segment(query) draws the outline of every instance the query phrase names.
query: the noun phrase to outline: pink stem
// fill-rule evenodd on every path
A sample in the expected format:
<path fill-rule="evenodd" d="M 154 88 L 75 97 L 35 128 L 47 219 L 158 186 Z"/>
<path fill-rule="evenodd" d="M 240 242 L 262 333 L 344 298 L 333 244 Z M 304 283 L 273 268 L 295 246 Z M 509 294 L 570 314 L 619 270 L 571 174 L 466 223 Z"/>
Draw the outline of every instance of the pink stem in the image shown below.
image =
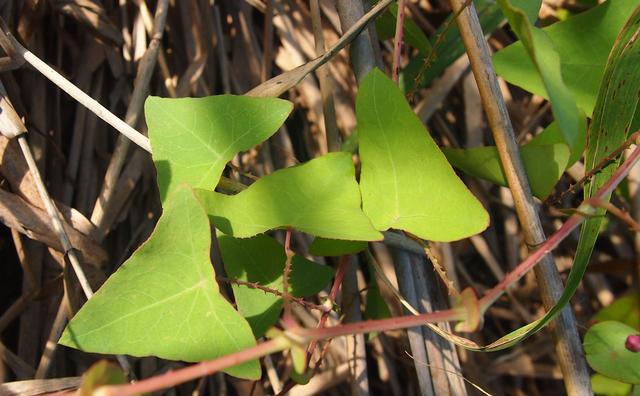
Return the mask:
<path fill-rule="evenodd" d="M 584 221 L 585 217 L 580 213 L 576 213 L 569 218 L 563 225 L 521 263 L 517 266 L 515 270 L 505 276 L 505 278 L 483 296 L 480 301 L 481 312 L 485 312 L 505 291 L 509 287 L 513 285 L 537 264 L 545 255 L 558 246 L 561 241 L 580 224 Z M 584 201 L 582 205 L 591 205 L 590 201 L 598 202 L 610 194 L 627 175 L 640 158 L 640 147 L 637 147 L 627 159 L 597 192 L 591 199 Z"/>

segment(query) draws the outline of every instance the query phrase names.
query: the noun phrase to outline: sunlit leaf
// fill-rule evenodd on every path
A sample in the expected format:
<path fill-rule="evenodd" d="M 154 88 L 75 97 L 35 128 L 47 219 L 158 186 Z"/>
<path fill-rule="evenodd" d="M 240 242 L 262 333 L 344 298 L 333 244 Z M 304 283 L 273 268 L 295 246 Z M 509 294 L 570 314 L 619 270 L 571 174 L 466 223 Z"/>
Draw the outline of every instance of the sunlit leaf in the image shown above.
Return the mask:
<path fill-rule="evenodd" d="M 255 237 L 246 239 L 239 239 L 222 234 L 218 238 L 224 262 L 225 269 L 229 278 L 255 283 L 280 292 L 283 292 L 283 271 L 286 258 L 284 247 L 273 239 L 265 235 L 259 235 Z M 243 285 L 233 284 L 233 290 L 236 303 L 239 311 L 247 320 L 251 326 L 255 336 L 260 337 L 272 326 L 278 321 L 282 307 L 282 297 Z M 292 262 L 289 286 L 292 296 L 299 297 L 314 295 L 325 287 L 333 275 L 333 270 L 329 267 L 312 262 L 296 254 Z"/>
<path fill-rule="evenodd" d="M 575 99 L 563 80 L 560 56 L 555 47 L 553 42 L 549 37 L 546 32 L 533 26 L 524 11 L 508 0 L 497 0 L 498 3 L 505 14 L 512 29 L 517 35 L 542 82 L 551 104 L 553 114 L 564 137 L 564 141 L 572 150 L 578 141 L 581 115 L 578 110 Z"/>
<path fill-rule="evenodd" d="M 197 194 L 201 198 L 210 217 L 215 226 L 226 234 L 241 238 L 250 237 L 271 229 L 289 227 L 317 236 L 335 239 L 358 240 L 370 241 L 383 239 L 382 234 L 376 231 L 360 208 L 361 202 L 359 190 L 355 178 L 355 170 L 349 153 L 340 152 L 326 155 L 300 165 L 280 170 L 257 181 L 248 188 L 237 195 L 229 196 L 210 191 L 198 190 Z"/>
<path fill-rule="evenodd" d="M 401 229 L 425 239 L 437 241 L 449 241 L 464 238 L 482 231 L 488 226 L 489 220 L 487 212 L 458 177 L 421 122 L 413 112 L 396 85 L 378 69 L 374 69 L 362 82 L 357 99 L 356 108 L 362 167 L 360 184 L 364 211 L 378 230 Z"/>
<path fill-rule="evenodd" d="M 169 98 L 149 97 L 145 104 L 145 112 L 161 196 L 163 201 L 173 189 L 185 182 L 196 188 L 213 189 L 217 184 L 226 164 L 239 152 L 251 148 L 273 135 L 284 122 L 292 109 L 292 103 L 287 101 L 275 98 L 255 98 L 243 96 L 220 95 L 200 98 Z"/>
<path fill-rule="evenodd" d="M 166 203 L 163 214 L 151 236 L 107 281 L 70 321 L 59 343 L 89 352 L 138 356 L 155 356 L 166 359 L 196 362 L 214 358 L 251 347 L 256 343 L 248 323 L 220 293 L 209 257 L 211 240 L 210 226 L 205 212 L 189 186 L 182 185 L 175 190 Z M 260 377 L 260 366 L 256 360 L 225 370 L 230 374 L 244 378 L 256 379 Z"/>
<path fill-rule="evenodd" d="M 619 31 L 636 6 L 640 4 L 640 0 L 615 0 L 605 2 L 592 9 L 542 29 L 547 34 L 560 57 L 563 80 L 573 94 L 578 105 L 589 117 L 593 111 L 609 54 Z M 520 41 L 495 54 L 493 60 L 497 72 L 508 81 L 538 95 L 549 98 L 543 83 L 530 58 L 526 56 L 525 49 Z"/>

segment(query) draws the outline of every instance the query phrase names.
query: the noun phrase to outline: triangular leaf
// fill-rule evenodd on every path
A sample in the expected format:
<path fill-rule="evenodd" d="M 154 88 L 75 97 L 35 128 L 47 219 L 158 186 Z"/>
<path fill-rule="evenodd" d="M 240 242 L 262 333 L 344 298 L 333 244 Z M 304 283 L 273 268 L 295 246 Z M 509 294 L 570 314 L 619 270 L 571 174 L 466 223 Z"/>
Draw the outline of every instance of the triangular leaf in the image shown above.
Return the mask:
<path fill-rule="evenodd" d="M 283 288 L 283 271 L 286 258 L 284 247 L 272 238 L 265 235 L 259 235 L 255 237 L 246 239 L 238 239 L 220 233 L 218 240 L 223 257 L 225 269 L 229 278 L 254 283 L 282 292 Z M 233 291 L 239 312 L 248 320 L 256 337 L 261 337 L 272 326 L 278 321 L 282 307 L 282 297 L 242 285 L 233 284 Z M 299 255 L 295 255 L 292 262 L 289 286 L 292 296 L 301 297 L 313 295 L 320 291 L 329 282 L 333 275 L 333 270 L 329 267 L 312 262 Z"/>
<path fill-rule="evenodd" d="M 292 109 L 292 103 L 287 101 L 275 98 L 257 98 L 242 96 L 220 95 L 200 98 L 169 98 L 149 97 L 145 104 L 145 112 L 161 196 L 163 201 L 174 188 L 185 182 L 196 188 L 213 189 L 217 184 L 226 164 L 239 152 L 251 148 L 273 135 L 284 122 Z"/>
<path fill-rule="evenodd" d="M 170 360 L 199 361 L 211 359 L 254 346 L 256 342 L 247 321 L 220 294 L 209 257 L 211 240 L 210 227 L 206 214 L 190 188 L 184 185 L 176 189 L 165 205 L 164 212 L 151 236 L 107 281 L 93 297 L 89 300 L 69 323 L 59 342 L 64 345 L 90 352 L 139 356 L 156 356 Z M 258 379 L 261 373 L 258 361 L 253 361 L 225 370 L 230 374 L 243 378 Z"/>
<path fill-rule="evenodd" d="M 328 154 L 300 165 L 280 170 L 259 180 L 237 195 L 229 196 L 210 191 L 198 190 L 197 194 L 201 198 L 208 213 L 215 226 L 226 234 L 241 238 L 250 237 L 268 230 L 283 227 L 290 227 L 313 235 L 336 239 L 359 240 L 371 241 L 383 239 L 382 235 L 375 230 L 360 208 L 361 201 L 355 177 L 355 171 L 350 154 L 342 152 Z"/>
<path fill-rule="evenodd" d="M 489 220 L 487 212 L 457 176 L 421 122 L 411 109 L 397 86 L 378 69 L 374 69 L 362 82 L 356 105 L 362 167 L 360 187 L 362 192 L 363 209 L 378 230 L 385 230 L 392 228 L 405 230 L 424 239 L 438 241 L 450 241 L 464 238 L 482 231 L 488 226 Z"/>

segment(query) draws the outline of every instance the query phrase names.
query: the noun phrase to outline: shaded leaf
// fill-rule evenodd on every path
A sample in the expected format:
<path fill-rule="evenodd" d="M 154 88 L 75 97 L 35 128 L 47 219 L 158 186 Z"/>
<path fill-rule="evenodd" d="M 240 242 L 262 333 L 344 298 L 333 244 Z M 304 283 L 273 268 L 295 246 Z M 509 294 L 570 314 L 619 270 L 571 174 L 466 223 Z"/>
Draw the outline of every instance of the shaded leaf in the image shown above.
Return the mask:
<path fill-rule="evenodd" d="M 595 321 L 602 321 L 613 320 L 621 322 L 638 330 L 640 330 L 640 292 L 636 291 L 625 296 L 617 298 L 612 304 L 600 310 L 592 319 Z"/>
<path fill-rule="evenodd" d="M 606 2 L 594 8 L 543 29 L 552 42 L 560 57 L 563 80 L 572 93 L 580 109 L 590 117 L 593 111 L 609 54 L 619 31 L 640 0 L 616 0 Z M 498 73 L 509 82 L 548 99 L 547 91 L 530 58 L 526 56 L 522 42 L 518 42 L 496 53 L 493 58 L 494 65 Z"/>
<path fill-rule="evenodd" d="M 272 136 L 284 122 L 292 109 L 292 102 L 274 98 L 252 98 L 243 96 L 219 95 L 200 98 L 169 98 L 149 97 L 145 104 L 145 112 L 162 201 L 177 187 L 185 182 L 196 188 L 213 189 L 217 184 L 227 162 L 231 160 L 238 152 L 247 150 Z"/>
<path fill-rule="evenodd" d="M 488 226 L 489 219 L 486 211 L 457 176 L 421 122 L 413 112 L 398 87 L 378 69 L 373 69 L 362 82 L 357 99 L 356 108 L 362 167 L 360 186 L 362 193 L 363 209 L 378 231 L 392 228 L 405 230 L 424 239 L 439 241 L 457 240 L 480 232 Z"/>
<path fill-rule="evenodd" d="M 107 281 L 70 321 L 59 342 L 64 345 L 90 352 L 112 354 L 126 354 L 134 356 L 155 356 L 169 360 L 199 361 L 211 359 L 254 346 L 256 342 L 248 324 L 220 293 L 209 257 L 211 240 L 210 227 L 205 212 L 189 187 L 183 185 L 176 189 L 165 205 L 164 212 L 151 236 Z M 256 379 L 260 377 L 260 366 L 256 360 L 225 370 L 230 374 L 243 378 Z"/>
<path fill-rule="evenodd" d="M 375 230 L 360 208 L 361 198 L 355 178 L 355 170 L 349 153 L 340 152 L 328 154 L 300 165 L 280 170 L 257 181 L 245 190 L 234 196 L 229 196 L 210 191 L 201 190 L 197 191 L 212 221 L 218 229 L 231 236 L 242 238 L 250 237 L 268 230 L 283 227 L 290 227 L 317 236 L 335 239 L 358 240 L 370 241 L 383 239 L 382 235 Z"/>
<path fill-rule="evenodd" d="M 635 335 L 640 334 L 637 330 L 617 321 L 606 321 L 592 326 L 587 332 L 584 339 L 584 347 L 587 360 L 590 366 L 599 373 L 616 380 L 627 383 L 634 384 L 640 384 L 640 353 L 628 351 L 625 345 L 626 338 L 630 335 Z"/>
<path fill-rule="evenodd" d="M 227 275 L 231 278 L 254 283 L 283 292 L 283 271 L 286 258 L 284 247 L 274 239 L 265 235 L 259 235 L 255 237 L 246 239 L 238 239 L 220 233 L 218 240 L 222 254 Z M 276 323 L 280 315 L 282 307 L 282 297 L 246 286 L 234 284 L 232 287 L 239 312 L 245 317 L 251 326 L 255 337 L 261 337 L 272 326 Z M 295 255 L 292 262 L 289 286 L 292 295 L 296 297 L 303 297 L 313 295 L 323 289 L 333 276 L 333 271 L 330 267 L 318 264 L 308 260 L 301 256 Z"/>
<path fill-rule="evenodd" d="M 84 374 L 82 378 L 82 383 L 78 391 L 78 396 L 91 396 L 100 387 L 106 385 L 115 385 L 128 383 L 127 378 L 122 369 L 117 365 L 106 360 L 100 360 L 91 366 Z"/>

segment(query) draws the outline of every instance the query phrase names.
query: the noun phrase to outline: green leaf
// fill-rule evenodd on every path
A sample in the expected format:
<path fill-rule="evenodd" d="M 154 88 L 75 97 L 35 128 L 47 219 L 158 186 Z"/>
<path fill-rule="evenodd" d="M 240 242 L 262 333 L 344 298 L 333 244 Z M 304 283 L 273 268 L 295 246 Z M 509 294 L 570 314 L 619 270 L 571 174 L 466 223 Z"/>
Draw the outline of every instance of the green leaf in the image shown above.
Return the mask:
<path fill-rule="evenodd" d="M 610 152 L 623 143 L 633 123 L 634 116 L 640 95 L 640 74 L 637 69 L 640 64 L 640 53 L 636 48 L 640 43 L 635 38 L 640 32 L 640 6 L 631 15 L 621 31 L 609 58 L 592 123 L 589 131 L 590 137 L 585 158 L 585 167 L 587 172 Z M 586 220 L 583 224 L 575 258 L 563 292 L 556 304 L 541 318 L 503 337 L 483 350 L 488 351 L 502 349 L 515 344 L 538 331 L 553 319 L 568 303 L 580 284 L 584 274 L 604 216 L 595 216 Z M 620 161 L 615 161 L 605 167 L 593 177 L 590 183 L 585 186 L 585 198 L 591 197 L 606 181 L 618 167 Z M 596 214 L 604 214 L 604 210 L 597 208 Z"/>
<path fill-rule="evenodd" d="M 580 116 L 574 97 L 563 81 L 560 57 L 554 46 L 553 42 L 543 30 L 534 27 L 523 10 L 514 6 L 507 0 L 497 0 L 512 28 L 522 43 L 538 74 L 542 81 L 549 98 L 554 116 L 564 137 L 564 141 L 572 150 L 578 140 L 580 124 Z"/>
<path fill-rule="evenodd" d="M 488 226 L 489 220 L 487 212 L 457 176 L 421 122 L 413 112 L 398 87 L 378 69 L 373 69 L 362 82 L 356 104 L 362 168 L 360 186 L 362 193 L 363 209 L 378 231 L 392 228 L 405 230 L 427 240 L 442 241 L 458 240 L 483 231 Z"/>
<path fill-rule="evenodd" d="M 293 228 L 317 236 L 336 239 L 373 241 L 383 239 L 382 234 L 376 231 L 360 208 L 361 201 L 355 177 L 355 171 L 350 154 L 342 152 L 328 154 L 300 165 L 280 170 L 259 180 L 237 195 L 229 196 L 214 192 L 202 190 L 197 191 L 213 223 L 224 233 L 236 237 L 243 238 L 250 237 L 268 230 L 283 227 Z"/>
<path fill-rule="evenodd" d="M 292 103 L 287 101 L 275 98 L 261 98 L 227 95 L 220 95 L 201 98 L 182 98 L 178 99 L 150 97 L 145 102 L 145 112 L 161 196 L 163 202 L 173 189 L 185 182 L 196 188 L 213 189 L 217 184 L 227 162 L 231 160 L 238 152 L 249 149 L 272 136 L 285 121 L 292 109 Z"/>
<path fill-rule="evenodd" d="M 586 120 L 581 118 L 580 130 L 577 144 L 571 155 L 556 122 L 549 125 L 546 129 L 520 148 L 521 155 L 533 194 L 540 199 L 544 199 L 552 192 L 555 185 L 566 169 L 578 160 L 584 148 L 586 133 Z M 503 186 L 508 186 L 502 167 L 497 150 L 495 146 L 482 147 L 465 149 L 442 148 L 447 158 L 454 166 L 470 175 L 488 180 Z M 546 161 L 540 161 L 542 157 Z"/>
<path fill-rule="evenodd" d="M 316 237 L 309 248 L 309 253 L 314 256 L 339 256 L 357 253 L 367 248 L 367 242 L 361 241 L 354 241 L 330 239 Z"/>
<path fill-rule="evenodd" d="M 565 144 L 541 145 L 528 144 L 521 147 L 520 153 L 528 176 L 533 195 L 544 200 L 553 190 L 555 185 L 566 169 L 569 157 L 569 147 Z M 464 172 L 473 176 L 488 180 L 502 186 L 507 186 L 506 178 L 495 146 L 464 149 L 443 149 L 444 154 L 453 165 Z M 541 158 L 546 159 L 541 162 Z"/>
<path fill-rule="evenodd" d="M 596 373 L 591 377 L 591 381 L 593 392 L 598 395 L 613 396 L 629 396 L 632 389 L 632 385 L 618 381 L 608 377 L 601 374 Z"/>
<path fill-rule="evenodd" d="M 254 346 L 256 342 L 247 322 L 220 293 L 209 257 L 211 240 L 210 227 L 207 216 L 190 187 L 184 185 L 176 188 L 166 203 L 163 214 L 151 236 L 107 281 L 70 321 L 59 342 L 64 345 L 90 352 L 110 354 L 125 354 L 135 356 L 155 356 L 166 359 L 195 362 L 214 358 Z M 226 370 L 229 374 L 243 378 L 258 379 L 261 372 L 258 361 L 252 361 Z"/>
<path fill-rule="evenodd" d="M 600 310 L 592 319 L 592 320 L 600 322 L 601 321 L 614 320 L 621 322 L 638 330 L 640 330 L 640 292 L 636 291 L 625 296 L 617 298 L 612 304 Z"/>
<path fill-rule="evenodd" d="M 634 384 L 640 384 L 640 353 L 629 351 L 625 346 L 626 339 L 630 335 L 636 335 L 640 334 L 637 330 L 617 321 L 606 321 L 592 326 L 587 332 L 584 339 L 584 347 L 587 360 L 590 366 L 599 373 L 616 380 L 627 383 Z"/>
<path fill-rule="evenodd" d="M 565 21 L 556 23 L 543 29 L 551 40 L 560 57 L 562 76 L 563 80 L 574 96 L 578 106 L 586 115 L 591 116 L 594 108 L 608 56 L 617 35 L 627 18 L 638 4 L 640 0 L 616 0 L 606 2 L 594 8 L 570 18 Z M 522 42 L 518 42 L 496 53 L 492 59 L 497 72 L 509 82 L 548 99 L 549 96 L 531 59 L 527 57 Z"/>
<path fill-rule="evenodd" d="M 221 234 L 218 239 L 224 262 L 225 269 L 229 278 L 254 283 L 282 292 L 283 288 L 283 273 L 286 256 L 283 246 L 272 238 L 265 235 L 259 235 L 255 237 L 246 239 L 237 239 L 227 235 Z M 242 285 L 232 285 L 239 312 L 245 317 L 251 326 L 255 337 L 261 337 L 272 326 L 278 321 L 282 307 L 282 297 Z M 323 289 L 333 276 L 333 271 L 330 267 L 312 262 L 296 254 L 293 258 L 289 285 L 291 294 L 296 297 L 303 297 L 313 295 Z"/>
<path fill-rule="evenodd" d="M 128 383 L 127 378 L 122 369 L 117 365 L 106 360 L 100 360 L 92 365 L 82 376 L 82 383 L 78 391 L 78 396 L 91 396 L 98 393 L 96 392 L 99 387 L 106 385 L 118 385 Z"/>

